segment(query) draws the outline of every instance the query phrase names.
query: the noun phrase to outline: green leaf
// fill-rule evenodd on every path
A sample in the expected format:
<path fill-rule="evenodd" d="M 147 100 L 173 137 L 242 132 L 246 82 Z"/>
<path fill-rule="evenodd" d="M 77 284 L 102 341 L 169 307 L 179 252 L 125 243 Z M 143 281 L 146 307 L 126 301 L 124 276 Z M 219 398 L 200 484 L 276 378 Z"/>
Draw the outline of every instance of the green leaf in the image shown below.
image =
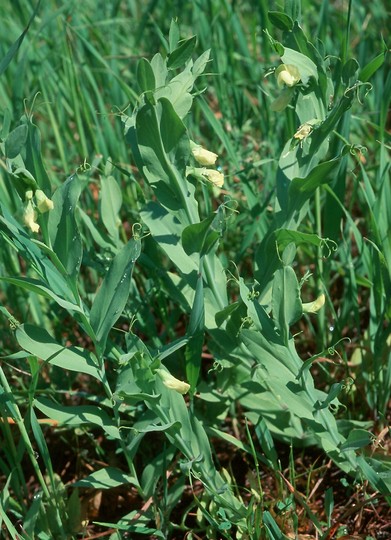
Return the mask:
<path fill-rule="evenodd" d="M 318 72 L 316 64 L 307 56 L 295 50 L 285 47 L 284 48 L 284 53 L 281 58 L 284 64 L 288 64 L 296 66 L 299 70 L 301 78 L 302 83 L 306 85 L 309 80 L 311 76 L 318 82 Z"/>
<path fill-rule="evenodd" d="M 374 435 L 370 432 L 362 429 L 353 429 L 348 435 L 346 441 L 342 444 L 340 448 L 341 452 L 352 450 L 357 450 L 365 446 L 371 445 L 374 439 Z"/>
<path fill-rule="evenodd" d="M 272 292 L 272 306 L 273 318 L 279 328 L 284 344 L 288 346 L 289 336 L 289 327 L 301 317 L 303 313 L 302 305 L 300 297 L 299 285 L 294 270 L 289 266 L 284 266 L 277 270 L 274 276 Z"/>
<path fill-rule="evenodd" d="M 142 92 L 153 91 L 155 90 L 156 86 L 155 76 L 151 65 L 147 59 L 143 58 L 139 62 L 137 68 L 137 81 L 140 88 Z"/>
<path fill-rule="evenodd" d="M 206 67 L 206 66 L 210 60 L 210 49 L 206 50 L 201 56 L 196 59 L 192 68 L 192 72 L 195 79 L 196 78 L 203 73 Z"/>
<path fill-rule="evenodd" d="M 186 374 L 188 382 L 191 387 L 191 391 L 194 392 L 197 384 L 201 366 L 201 358 L 204 339 L 205 315 L 203 277 L 200 271 L 198 275 L 195 295 L 191 313 L 187 335 L 189 338 L 186 348 L 185 356 L 186 362 Z M 199 265 L 202 269 L 202 258 Z"/>
<path fill-rule="evenodd" d="M 121 470 L 114 467 L 105 467 L 73 483 L 71 487 L 93 488 L 98 490 L 114 488 L 126 484 L 134 485 L 139 487 L 139 485 L 136 478 L 121 471 Z"/>
<path fill-rule="evenodd" d="M 93 377 L 98 380 L 102 379 L 95 360 L 93 354 L 78 347 L 66 347 L 56 342 L 54 338 L 44 329 L 28 324 L 22 324 L 16 330 L 15 335 L 19 344 L 24 350 L 50 364 L 61 368 L 75 372 L 84 373 Z"/>
<path fill-rule="evenodd" d="M 276 522 L 268 510 L 263 512 L 263 519 L 264 525 L 268 533 L 268 540 L 289 540 L 289 538 L 281 531 Z"/>
<path fill-rule="evenodd" d="M 101 189 L 100 198 L 101 218 L 110 236 L 117 240 L 119 235 L 119 225 L 122 223 L 118 215 L 122 205 L 122 191 L 117 182 L 113 176 L 101 177 Z"/>
<path fill-rule="evenodd" d="M 374 465 L 375 465 L 374 461 L 369 458 L 365 458 L 364 456 L 358 456 L 357 459 L 358 464 L 362 472 L 363 479 L 368 480 L 374 488 L 380 492 L 388 497 L 388 503 L 391 504 L 390 495 L 391 497 L 391 486 L 390 469 L 387 471 L 379 471 L 375 470 Z M 387 472 L 382 479 L 381 472 Z M 373 466 L 370 466 L 372 462 Z"/>
<path fill-rule="evenodd" d="M 57 421 L 61 424 L 74 427 L 83 425 L 87 425 L 91 429 L 95 426 L 99 426 L 110 436 L 116 439 L 122 438 L 117 427 L 109 416 L 104 410 L 97 406 L 66 406 L 54 402 L 44 397 L 34 399 L 33 405 L 45 415 L 46 417 Z"/>
<path fill-rule="evenodd" d="M 60 306 L 62 301 L 69 302 L 72 310 L 81 310 L 75 303 L 75 296 L 73 291 L 70 287 L 62 271 L 60 273 L 58 266 L 62 263 L 54 264 L 47 255 L 51 251 L 47 246 L 41 248 L 42 243 L 32 240 L 11 215 L 6 207 L 0 203 L 3 216 L 0 213 L 0 221 L 7 229 L 8 233 L 2 233 L 7 241 L 18 251 L 18 255 L 30 263 L 35 272 L 40 276 L 42 282 L 38 285 L 44 293 L 49 294 Z M 23 281 L 27 283 L 26 287 L 36 282 L 36 280 L 27 278 L 19 278 Z M 76 302 L 80 301 L 77 295 Z M 65 307 L 69 309 L 68 303 Z"/>
<path fill-rule="evenodd" d="M 387 53 L 388 48 L 385 44 L 382 52 L 374 58 L 366 65 L 361 69 L 358 76 L 359 80 L 366 83 L 383 64 Z"/>
<path fill-rule="evenodd" d="M 304 232 L 287 229 L 278 229 L 272 234 L 275 236 L 278 246 L 278 250 L 283 251 L 292 241 L 296 246 L 304 244 L 307 244 L 322 248 L 326 250 L 325 257 L 329 256 L 333 250 L 335 252 L 338 246 L 332 239 L 324 238 L 312 233 L 304 233 Z"/>
<path fill-rule="evenodd" d="M 169 52 L 172 53 L 177 47 L 179 41 L 180 35 L 179 26 L 177 20 L 178 19 L 172 19 L 171 21 L 169 33 Z"/>
<path fill-rule="evenodd" d="M 9 49 L 5 56 L 0 62 L 0 77 L 5 70 L 6 70 L 12 59 L 18 51 L 30 27 L 30 26 L 38 12 L 40 6 L 41 0 L 38 0 L 37 4 L 29 21 L 26 27 L 22 33 Z"/>
<path fill-rule="evenodd" d="M 51 287 L 46 286 L 43 282 L 30 278 L 8 278 L 0 276 L 0 280 L 11 284 L 21 288 L 25 290 L 33 292 L 44 297 L 55 301 L 59 305 L 70 312 L 78 312 L 82 313 L 82 309 L 77 305 L 64 299 L 63 297 L 58 295 L 53 291 Z"/>
<path fill-rule="evenodd" d="M 215 320 L 218 327 L 220 327 L 230 316 L 238 307 L 239 306 L 239 302 L 235 302 L 231 304 L 230 304 L 220 311 L 215 314 Z"/>
<path fill-rule="evenodd" d="M 218 239 L 219 235 L 217 231 L 210 231 L 211 225 L 214 220 L 215 216 L 212 215 L 199 223 L 187 226 L 183 231 L 182 236 L 182 245 L 187 255 L 190 255 L 194 253 L 205 254 L 204 246 L 208 237 L 212 236 L 212 241 L 208 241 L 208 245 L 212 246 Z"/>
<path fill-rule="evenodd" d="M 315 410 L 319 410 L 327 408 L 340 394 L 344 389 L 345 389 L 346 385 L 344 381 L 341 382 L 332 384 L 326 399 L 317 402 L 314 406 Z"/>
<path fill-rule="evenodd" d="M 55 207 L 50 211 L 49 216 L 48 224 L 50 240 L 54 251 L 70 276 L 75 278 L 78 273 L 81 264 L 83 251 L 81 238 L 75 216 L 75 212 L 77 204 L 81 191 L 81 186 L 78 178 L 76 173 L 67 179 L 55 192 L 52 198 Z"/>
<path fill-rule="evenodd" d="M 294 178 L 290 183 L 288 191 L 288 216 L 292 215 L 294 211 L 299 211 L 307 200 L 313 195 L 319 186 L 330 181 L 330 174 L 339 166 L 340 160 L 340 156 L 331 160 L 322 163 L 314 167 L 308 175 L 304 178 Z"/>
<path fill-rule="evenodd" d="M 107 273 L 96 295 L 91 309 L 90 318 L 90 322 L 102 350 L 104 350 L 109 332 L 121 315 L 124 308 L 127 302 L 130 290 L 132 273 L 135 262 L 139 256 L 141 251 L 141 243 L 139 239 L 131 239 L 116 256 L 113 260 Z"/>
<path fill-rule="evenodd" d="M 141 218 L 150 231 L 154 239 L 160 246 L 182 274 L 194 276 L 198 270 L 197 264 L 195 259 L 188 256 L 182 247 L 181 236 L 183 228 L 178 220 L 174 215 L 152 200 L 144 208 L 141 212 Z"/>
<path fill-rule="evenodd" d="M 186 167 L 190 153 L 190 144 L 185 126 L 177 114 L 171 102 L 166 98 L 160 98 L 155 107 L 148 102 L 138 111 L 136 119 L 136 127 L 138 151 L 141 162 L 139 166 L 140 170 L 154 189 L 155 195 L 161 204 L 173 211 L 180 213 L 184 217 L 190 214 L 196 215 L 196 203 L 193 195 L 194 189 L 186 179 Z"/>
<path fill-rule="evenodd" d="M 5 141 L 5 155 L 10 159 L 15 158 L 21 151 L 24 147 L 26 143 L 28 134 L 28 127 L 26 124 L 22 124 L 17 127 L 10 133 Z"/>
<path fill-rule="evenodd" d="M 48 472 L 50 478 L 53 478 L 53 470 L 52 463 L 49 450 L 47 444 L 46 440 L 43 434 L 42 429 L 39 423 L 33 408 L 30 408 L 30 417 L 31 427 L 38 449 L 40 457 L 43 461 Z"/>
<path fill-rule="evenodd" d="M 268 13 L 268 17 L 271 23 L 277 28 L 284 31 L 291 31 L 293 28 L 293 21 L 289 16 L 282 12 L 276 11 L 269 11 Z"/>
<path fill-rule="evenodd" d="M 350 58 L 344 65 L 342 69 L 342 79 L 345 85 L 349 85 L 351 82 L 351 78 L 355 78 L 356 81 L 356 76 L 358 71 L 360 67 L 358 63 L 354 58 Z"/>
<path fill-rule="evenodd" d="M 45 169 L 41 154 L 41 142 L 40 133 L 38 127 L 29 120 L 26 120 L 28 128 L 28 135 L 26 143 L 26 155 L 24 160 L 26 168 L 36 180 L 40 189 L 42 189 L 47 195 L 51 195 L 51 183 Z"/>
<path fill-rule="evenodd" d="M 190 59 L 195 47 L 197 38 L 194 36 L 186 40 L 177 48 L 168 55 L 167 67 L 172 70 L 176 69 L 182 66 Z"/>

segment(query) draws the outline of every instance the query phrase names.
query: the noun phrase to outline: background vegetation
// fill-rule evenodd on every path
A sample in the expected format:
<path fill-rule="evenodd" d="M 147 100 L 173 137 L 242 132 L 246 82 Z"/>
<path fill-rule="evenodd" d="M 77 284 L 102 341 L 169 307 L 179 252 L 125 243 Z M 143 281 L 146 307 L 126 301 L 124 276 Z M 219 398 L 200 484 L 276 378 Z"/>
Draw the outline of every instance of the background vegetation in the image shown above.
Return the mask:
<path fill-rule="evenodd" d="M 159 1 L 19 1 L 2 2 L 0 54 L 0 434 L 0 521 L 4 538 L 172 538 L 379 538 L 389 538 L 391 487 L 389 440 L 391 369 L 391 259 L 390 108 L 389 15 L 386 2 L 258 1 L 199 0 L 195 2 Z M 193 142 L 219 155 L 216 164 L 198 163 L 192 152 Z M 280 86 L 278 67 L 283 64 L 300 77 Z"/>

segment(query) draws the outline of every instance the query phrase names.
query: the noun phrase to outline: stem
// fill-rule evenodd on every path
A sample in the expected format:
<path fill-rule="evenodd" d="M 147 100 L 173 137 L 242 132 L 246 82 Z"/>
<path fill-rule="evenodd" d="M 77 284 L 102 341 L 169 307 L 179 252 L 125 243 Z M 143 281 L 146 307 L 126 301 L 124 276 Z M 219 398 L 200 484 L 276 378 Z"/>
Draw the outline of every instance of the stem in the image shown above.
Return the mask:
<path fill-rule="evenodd" d="M 40 468 L 26 428 L 19 408 L 14 399 L 11 389 L 5 376 L 4 372 L 0 365 L 0 382 L 8 398 L 6 401 L 6 405 L 13 419 L 18 427 L 28 455 L 32 464 L 35 473 L 43 492 L 43 493 L 47 500 L 49 505 L 53 508 L 58 528 L 63 538 L 67 538 L 63 527 L 62 520 L 55 502 L 55 497 L 52 497 L 46 484 Z"/>
<path fill-rule="evenodd" d="M 316 279 L 317 297 L 322 291 L 322 279 L 324 268 L 322 253 L 322 246 L 318 246 L 317 251 L 317 266 Z M 322 216 L 321 211 L 320 190 L 318 187 L 315 193 L 315 211 L 316 227 L 317 235 L 322 239 Z M 326 347 L 325 338 L 325 312 L 322 308 L 318 314 L 319 332 L 318 339 L 320 342 L 320 346 L 322 350 Z"/>
<path fill-rule="evenodd" d="M 120 438 L 120 445 L 125 457 L 130 472 L 133 477 L 136 478 L 138 485 L 138 479 L 136 470 L 133 461 L 129 458 L 125 442 L 122 437 L 121 432 L 121 419 L 119 414 L 119 410 L 120 404 L 116 402 L 113 393 L 107 380 L 106 374 L 103 361 L 100 368 L 101 374 L 101 381 L 103 385 L 106 395 L 110 401 L 113 405 L 112 409 L 113 409 L 114 418 L 119 432 Z M 142 495 L 142 491 L 139 491 L 139 494 Z M 139 489 L 137 485 L 137 489 Z"/>

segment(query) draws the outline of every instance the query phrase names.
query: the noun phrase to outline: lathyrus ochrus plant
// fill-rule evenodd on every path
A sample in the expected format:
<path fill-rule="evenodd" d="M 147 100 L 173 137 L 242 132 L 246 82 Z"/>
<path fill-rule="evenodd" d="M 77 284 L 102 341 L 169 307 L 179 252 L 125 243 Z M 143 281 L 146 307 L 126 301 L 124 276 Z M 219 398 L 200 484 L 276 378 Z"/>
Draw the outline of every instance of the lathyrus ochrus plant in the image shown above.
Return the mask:
<path fill-rule="evenodd" d="M 277 194 L 274 223 L 256 250 L 254 282 L 248 286 L 241 277 L 236 278 L 240 297 L 235 303 L 229 303 L 227 297 L 227 279 L 217 251 L 217 239 L 223 231 L 224 207 L 220 206 L 212 215 L 202 217 L 195 196 L 194 174 L 188 175 L 191 165 L 191 141 L 183 120 L 191 107 L 193 83 L 205 66 L 208 58 L 206 53 L 194 63 L 190 58 L 193 40 L 184 41 L 177 49 L 177 42 L 170 40 L 171 51 L 165 60 L 157 53 L 150 62 L 144 59 L 139 64 L 138 79 L 142 92 L 139 105 L 131 117 L 124 117 L 126 134 L 137 166 L 150 188 L 150 199 L 141 210 L 141 217 L 157 243 L 176 267 L 168 275 L 182 295 L 176 298 L 189 314 L 186 351 L 186 374 L 193 393 L 199 376 L 201 347 L 204 331 L 212 338 L 210 344 L 219 365 L 218 384 L 223 394 L 240 401 L 255 424 L 265 424 L 277 437 L 307 444 L 318 443 L 340 468 L 361 480 L 366 477 L 382 493 L 390 496 L 390 480 L 382 463 L 372 461 L 359 451 L 371 441 L 371 434 L 360 429 L 351 431 L 348 437 L 340 432 L 336 415 L 340 405 L 338 397 L 352 382 L 348 380 L 333 384 L 328 393 L 316 389 L 310 368 L 316 357 L 303 362 L 298 355 L 290 328 L 307 310 L 318 310 L 325 301 L 322 295 L 311 307 L 302 303 L 300 285 L 293 266 L 297 246 L 307 243 L 331 253 L 336 244 L 315 233 L 303 233 L 298 229 L 308 211 L 309 203 L 321 186 L 329 181 L 350 146 L 343 146 L 336 155 L 328 156 L 329 140 L 341 119 L 351 105 L 363 83 L 358 80 L 358 64 L 352 59 L 344 65 L 340 74 L 342 90 L 334 87 L 328 63 L 305 35 L 299 25 L 283 14 L 273 13 L 272 19 L 284 27 L 286 44 L 271 41 L 283 64 L 275 71 L 286 95 L 272 106 L 278 113 L 289 104 L 294 107 L 298 129 L 282 150 L 277 173 Z M 174 70 L 184 67 L 179 75 Z"/>
<path fill-rule="evenodd" d="M 310 243 L 330 253 L 337 247 L 333 241 L 321 238 L 317 229 L 312 233 L 299 231 L 300 224 L 308 213 L 309 203 L 319 192 L 321 185 L 330 183 L 345 154 L 355 148 L 346 142 L 335 155 L 329 155 L 330 144 L 340 123 L 362 87 L 368 88 L 366 82 L 360 81 L 359 76 L 363 72 L 353 58 L 340 66 L 337 75 L 333 74 L 328 62 L 306 37 L 299 24 L 285 14 L 273 12 L 270 19 L 284 31 L 284 45 L 271 39 L 272 44 L 282 63 L 276 70 L 277 81 L 283 92 L 271 105 L 278 115 L 288 106 L 293 107 L 297 128 L 291 139 L 286 142 L 278 163 L 274 224 L 256 249 L 254 283 L 248 287 L 239 276 L 238 281 L 241 301 L 237 305 L 238 316 L 228 306 L 230 333 L 238 335 L 238 350 L 230 352 L 243 365 L 243 357 L 247 358 L 247 369 L 242 370 L 237 381 L 236 397 L 250 412 L 250 417 L 256 422 L 264 419 L 272 432 L 286 440 L 316 441 L 343 470 L 358 477 L 358 482 L 368 478 L 373 486 L 389 497 L 391 485 L 387 464 L 367 457 L 361 450 L 371 441 L 371 434 L 361 429 L 351 431 L 347 438 L 339 429 L 336 415 L 340 405 L 338 398 L 341 392 L 353 382 L 348 380 L 333 384 L 328 393 L 316 389 L 311 372 L 311 366 L 316 357 L 303 362 L 296 352 L 294 337 L 290 334 L 290 326 L 296 322 L 307 308 L 301 301 L 299 281 L 292 267 L 297 245 Z M 222 312 L 218 319 L 225 319 Z M 386 298 L 383 294 L 382 305 Z"/>
<path fill-rule="evenodd" d="M 120 316 L 128 299 L 134 264 L 139 255 L 141 242 L 137 234 L 121 247 L 112 246 L 112 260 L 106 275 L 91 302 L 80 290 L 83 243 L 77 219 L 79 197 L 83 186 L 77 174 L 73 175 L 51 195 L 52 186 L 41 159 L 39 133 L 31 118 L 25 116 L 14 130 L 9 131 L 4 123 L 0 148 L 4 172 L 0 179 L 0 189 L 4 196 L 0 204 L 0 233 L 2 245 L 2 267 L 7 270 L 0 277 L 4 298 L 10 298 L 9 291 L 15 286 L 26 293 L 44 314 L 62 318 L 66 312 L 75 325 L 80 327 L 93 346 L 93 351 L 73 346 L 65 346 L 41 326 L 18 322 L 5 306 L 0 308 L 14 330 L 17 342 L 24 351 L 8 357 L 11 362 L 27 358 L 31 374 L 27 401 L 12 389 L 2 368 L 0 374 L 2 427 L 10 449 L 3 470 L 7 477 L 7 487 L 1 504 L 6 513 L 13 506 L 23 519 L 23 527 L 26 534 L 33 534 L 34 529 L 49 532 L 56 538 L 67 538 L 79 524 L 73 519 L 79 502 L 77 496 L 67 500 L 65 490 L 54 470 L 49 449 L 37 417 L 37 411 L 56 423 L 72 426 L 83 425 L 99 427 L 125 450 L 125 442 L 120 431 L 121 420 L 106 373 L 105 352 L 109 332 Z M 88 376 L 95 380 L 109 400 L 108 410 L 97 405 L 64 406 L 61 397 L 54 399 L 42 393 L 37 397 L 36 392 L 41 383 L 40 373 L 44 365 Z M 22 463 L 25 452 L 30 459 L 41 488 L 29 505 Z M 20 430 L 21 444 L 16 448 L 8 423 L 9 418 Z M 126 475 L 122 481 L 138 483 L 136 476 Z M 128 454 L 124 451 L 131 473 L 134 467 Z M 41 472 L 38 457 L 43 460 L 46 477 Z M 19 311 L 25 319 L 29 318 L 29 309 Z M 12 523 L 6 520 L 8 528 L 12 532 Z M 54 386 L 54 394 L 63 390 Z"/>

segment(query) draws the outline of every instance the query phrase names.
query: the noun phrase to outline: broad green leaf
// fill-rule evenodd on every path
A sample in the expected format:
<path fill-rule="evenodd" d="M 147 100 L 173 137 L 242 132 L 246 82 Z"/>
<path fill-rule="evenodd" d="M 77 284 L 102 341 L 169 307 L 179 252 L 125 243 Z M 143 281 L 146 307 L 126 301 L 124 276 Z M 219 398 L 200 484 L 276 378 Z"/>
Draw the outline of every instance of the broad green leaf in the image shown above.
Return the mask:
<path fill-rule="evenodd" d="M 345 389 L 346 385 L 344 381 L 341 382 L 332 384 L 326 399 L 325 399 L 321 401 L 317 401 L 314 406 L 315 410 L 319 410 L 324 409 L 330 406 L 335 399 L 339 396 L 341 392 Z"/>
<path fill-rule="evenodd" d="M 158 349 L 156 353 L 156 357 L 161 361 L 168 357 L 175 352 L 187 344 L 188 340 L 188 336 L 184 336 Z"/>
<path fill-rule="evenodd" d="M 313 168 L 309 174 L 304 178 L 293 178 L 289 185 L 288 194 L 288 215 L 291 216 L 295 212 L 299 212 L 305 203 L 315 192 L 318 187 L 325 183 L 329 182 L 331 173 L 340 165 L 340 157 L 338 157 L 321 163 Z"/>
<path fill-rule="evenodd" d="M 195 79 L 196 78 L 203 73 L 207 65 L 210 60 L 210 49 L 206 50 L 201 56 L 196 59 L 192 68 L 192 72 Z"/>
<path fill-rule="evenodd" d="M 154 73 L 154 77 L 156 82 L 156 89 L 163 87 L 166 83 L 167 78 L 168 74 L 167 66 L 165 61 L 160 53 L 156 53 L 153 57 L 150 63 Z"/>
<path fill-rule="evenodd" d="M 277 28 L 284 31 L 291 31 L 293 27 L 293 22 L 291 18 L 286 14 L 282 12 L 276 11 L 269 11 L 268 13 L 268 17 L 271 23 Z"/>
<path fill-rule="evenodd" d="M 66 425 L 74 427 L 83 425 L 87 425 L 91 430 L 96 426 L 101 427 L 109 436 L 119 440 L 121 437 L 117 427 L 109 416 L 106 411 L 97 406 L 66 406 L 54 402 L 44 397 L 34 399 L 33 405 L 39 410 L 48 418 L 58 421 L 62 425 Z"/>
<path fill-rule="evenodd" d="M 92 353 L 84 350 L 78 347 L 66 347 L 56 342 L 45 329 L 28 324 L 22 324 L 16 330 L 15 335 L 20 347 L 48 363 L 63 369 L 90 375 L 98 380 L 102 380 L 96 361 Z"/>
<path fill-rule="evenodd" d="M 170 259 L 182 274 L 192 276 L 192 282 L 195 289 L 195 276 L 198 271 L 196 258 L 192 258 L 187 255 L 182 246 L 181 239 L 183 228 L 174 215 L 166 210 L 155 202 L 151 200 L 140 213 L 143 221 L 150 231 L 154 239 L 166 253 Z"/>
<path fill-rule="evenodd" d="M 40 247 L 41 244 L 31 239 L 29 235 L 25 232 L 11 215 L 6 207 L 0 203 L 0 205 L 3 215 L 0 214 L 0 222 L 4 224 L 8 232 L 3 234 L 13 247 L 17 249 L 18 253 L 24 260 L 28 261 L 32 268 L 40 276 L 43 286 L 48 289 L 47 293 L 60 304 L 60 299 L 64 299 L 72 305 L 72 309 L 79 309 L 74 304 L 79 301 L 74 292 L 70 287 L 62 272 L 60 272 L 46 254 L 50 248 L 45 247 L 43 251 Z M 35 280 L 29 280 L 31 284 Z"/>
<path fill-rule="evenodd" d="M 342 444 L 340 448 L 341 452 L 348 450 L 357 450 L 365 446 L 371 445 L 375 437 L 372 433 L 363 429 L 353 429 L 348 435 L 346 441 Z"/>
<path fill-rule="evenodd" d="M 174 421 L 159 425 L 154 424 L 150 424 L 146 427 L 142 428 L 136 428 L 139 433 L 162 432 L 169 432 L 172 434 L 174 434 L 179 431 L 179 430 L 181 426 L 180 422 Z"/>
<path fill-rule="evenodd" d="M 345 85 L 348 85 L 352 83 L 351 79 L 355 78 L 354 79 L 354 83 L 357 78 L 357 73 L 360 67 L 358 63 L 354 58 L 350 58 L 344 65 L 342 69 L 342 74 L 341 72 L 342 79 Z"/>
<path fill-rule="evenodd" d="M 391 470 L 389 469 L 384 471 L 375 470 L 375 466 L 376 462 L 367 457 L 362 456 L 358 456 L 357 459 L 358 465 L 362 473 L 363 479 L 368 480 L 375 489 L 386 496 L 389 504 L 391 504 Z M 380 476 L 383 472 L 384 477 Z"/>
<path fill-rule="evenodd" d="M 52 187 L 41 156 L 41 136 L 38 128 L 31 120 L 26 119 L 26 123 L 28 127 L 28 135 L 26 143 L 26 154 L 24 160 L 26 168 L 36 180 L 40 189 L 50 196 Z"/>
<path fill-rule="evenodd" d="M 388 47 L 384 45 L 384 50 L 361 69 L 358 76 L 359 80 L 363 82 L 367 82 L 376 72 L 384 63 L 387 52 Z"/>
<path fill-rule="evenodd" d="M 11 159 L 15 158 L 21 151 L 24 147 L 26 143 L 28 134 L 28 127 L 26 124 L 22 124 L 17 127 L 10 133 L 5 141 L 5 153 L 8 158 Z"/>
<path fill-rule="evenodd" d="M 285 47 L 284 48 L 284 53 L 281 59 L 284 64 L 293 65 L 297 67 L 300 73 L 302 83 L 306 85 L 309 80 L 311 76 L 318 82 L 318 72 L 316 64 L 307 56 L 295 50 Z"/>
<path fill-rule="evenodd" d="M 171 21 L 169 33 L 169 52 L 171 53 L 177 48 L 180 37 L 180 33 L 179 26 L 177 20 L 178 19 L 172 19 Z"/>
<path fill-rule="evenodd" d="M 72 487 L 92 488 L 97 490 L 114 488 L 125 484 L 139 486 L 136 478 L 114 467 L 105 467 L 73 483 Z"/>
<path fill-rule="evenodd" d="M 118 239 L 119 233 L 119 227 L 121 223 L 119 216 L 119 212 L 122 205 L 122 194 L 120 186 L 113 176 L 106 177 L 101 177 L 101 183 L 100 202 L 101 216 L 102 220 L 110 236 L 116 240 Z"/>
<path fill-rule="evenodd" d="M 280 252 L 284 250 L 293 241 L 297 247 L 299 245 L 307 244 L 319 247 L 325 251 L 324 256 L 329 256 L 332 252 L 337 250 L 337 244 L 333 240 L 326 238 L 322 238 L 316 234 L 286 229 L 277 229 L 274 233 L 278 246 Z"/>
<path fill-rule="evenodd" d="M 156 87 L 155 76 L 151 65 L 147 59 L 143 58 L 139 62 L 137 68 L 137 81 L 140 88 L 143 93 L 149 91 L 154 91 Z"/>
<path fill-rule="evenodd" d="M 113 246 L 109 241 L 105 240 L 101 233 L 98 229 L 95 222 L 91 219 L 89 215 L 80 208 L 79 209 L 79 215 L 85 226 L 90 233 L 93 240 L 98 246 L 104 250 L 109 250 L 109 251 L 113 250 Z"/>
<path fill-rule="evenodd" d="M 50 239 L 53 249 L 69 275 L 75 278 L 79 270 L 81 264 L 83 248 L 82 247 L 82 242 L 75 216 L 75 212 L 81 190 L 80 182 L 76 174 L 74 174 L 66 180 L 66 182 L 57 189 L 52 198 L 54 204 L 54 208 L 49 214 L 49 219 L 48 224 Z"/>
<path fill-rule="evenodd" d="M 196 289 L 187 334 L 189 341 L 186 347 L 185 357 L 186 361 L 186 373 L 187 379 L 191 387 L 191 391 L 194 392 L 199 376 L 201 365 L 201 358 L 204 339 L 205 317 L 204 292 L 202 271 L 198 273 Z M 202 258 L 199 264 L 202 270 Z"/>
<path fill-rule="evenodd" d="M 188 219 L 186 225 L 190 224 L 190 215 L 194 221 L 199 221 L 196 202 L 193 195 L 195 189 L 186 179 L 186 167 L 190 153 L 190 144 L 186 128 L 176 112 L 171 102 L 166 98 L 160 98 L 155 107 L 148 102 L 138 111 L 136 119 L 136 138 L 141 166 L 140 172 L 144 174 L 148 181 L 153 186 L 155 195 L 161 204 L 181 215 L 183 220 Z"/>
<path fill-rule="evenodd" d="M 294 271 L 291 266 L 284 266 L 277 270 L 274 276 L 272 292 L 272 306 L 273 318 L 278 327 L 285 345 L 288 345 L 289 336 L 290 334 L 289 329 L 290 325 L 296 322 L 302 316 L 303 312 L 298 281 Z"/>
<path fill-rule="evenodd" d="M 70 312 L 83 312 L 80 306 L 66 300 L 52 291 L 52 289 L 43 283 L 38 280 L 35 280 L 31 278 L 4 278 L 0 276 L 0 280 L 11 284 L 21 288 L 25 290 L 33 292 L 46 298 L 55 301 L 59 305 Z"/>
<path fill-rule="evenodd" d="M 12 119 L 12 114 L 10 110 L 11 109 L 6 108 L 3 112 L 3 119 L 1 128 L 0 133 L 0 140 L 5 140 L 7 137 L 9 133 L 10 128 Z"/>
<path fill-rule="evenodd" d="M 124 308 L 127 302 L 130 290 L 132 273 L 134 265 L 141 252 L 141 243 L 139 239 L 131 239 L 116 256 L 113 260 L 108 271 L 96 295 L 91 309 L 90 318 L 90 323 L 96 335 L 102 351 L 104 350 L 109 332 L 121 315 Z"/>
<path fill-rule="evenodd" d="M 184 41 L 181 45 L 171 52 L 168 56 L 167 67 L 172 70 L 176 69 L 183 66 L 186 62 L 190 59 L 195 47 L 197 39 L 196 36 L 192 36 L 192 37 Z"/>
<path fill-rule="evenodd" d="M 239 302 L 235 302 L 227 306 L 222 310 L 216 313 L 215 318 L 216 323 L 219 328 L 230 316 L 238 307 L 239 306 Z"/>
<path fill-rule="evenodd" d="M 195 253 L 199 253 L 201 256 L 207 253 L 213 246 L 216 243 L 220 236 L 218 231 L 212 227 L 215 217 L 213 214 L 201 222 L 193 225 L 190 225 L 183 230 L 182 235 L 182 244 L 185 251 L 188 255 Z"/>
<path fill-rule="evenodd" d="M 300 22 L 301 16 L 301 0 L 285 0 L 284 7 L 284 9 L 287 14 L 292 20 L 296 22 Z"/>

